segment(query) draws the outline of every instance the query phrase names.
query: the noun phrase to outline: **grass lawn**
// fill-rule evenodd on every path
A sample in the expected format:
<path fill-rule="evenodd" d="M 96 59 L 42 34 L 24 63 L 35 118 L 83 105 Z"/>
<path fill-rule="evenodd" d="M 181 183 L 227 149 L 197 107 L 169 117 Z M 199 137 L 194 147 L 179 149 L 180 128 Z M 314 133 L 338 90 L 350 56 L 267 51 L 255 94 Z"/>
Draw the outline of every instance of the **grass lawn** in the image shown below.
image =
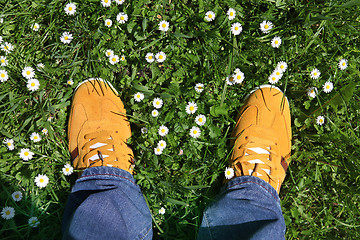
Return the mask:
<path fill-rule="evenodd" d="M 207 1 L 172 0 L 166 1 L 112 1 L 109 7 L 103 6 L 100 0 L 74 1 L 76 8 L 69 9 L 68 0 L 3 0 L 0 4 L 0 46 L 0 140 L 5 143 L 0 145 L 0 208 L 10 207 L 16 212 L 12 219 L 0 218 L 0 239 L 59 239 L 61 235 L 60 225 L 67 197 L 77 177 L 76 171 L 68 176 L 63 173 L 63 165 L 71 163 L 67 145 L 67 122 L 72 94 L 78 83 L 89 77 L 107 79 L 118 89 L 127 111 L 132 130 L 131 144 L 136 158 L 135 177 L 143 192 L 153 217 L 154 239 L 195 239 L 202 217 L 203 210 L 220 188 L 231 150 L 229 139 L 244 97 L 257 86 L 271 83 L 283 90 L 290 101 L 293 139 L 292 159 L 280 196 L 287 228 L 286 239 L 360 239 L 360 112 L 359 108 L 360 94 L 360 0 L 262 0 L 240 1 L 229 0 Z M 287 64 L 287 69 L 274 79 L 270 77 L 281 60 Z M 35 179 L 39 174 L 48 176 L 49 182 L 43 189 L 37 186 Z M 163 102 L 157 117 L 152 116 L 154 98 L 160 98 Z M 162 138 L 168 144 L 160 155 L 154 154 L 154 149 Z M 189 102 L 197 103 L 196 113 L 188 114 L 185 109 Z M 190 128 L 198 126 L 202 134 L 196 138 L 190 136 Z M 160 125 L 168 126 L 169 132 L 164 138 L 158 135 Z M 195 120 L 200 113 L 206 117 L 205 125 L 197 125 Z M 19 190 L 23 198 L 16 202 L 12 193 Z M 22 148 L 33 153 L 32 159 L 22 153 Z M 262 21 L 269 21 L 267 29 L 259 29 Z M 231 77 L 237 68 L 241 71 L 235 81 Z M 39 142 L 30 139 L 37 132 L 41 138 Z M 145 98 L 139 102 L 135 98 L 139 91 Z M 195 86 L 200 82 L 204 91 L 196 91 Z M 235 11 L 234 18 L 227 14 L 230 7 Z M 33 224 L 28 222 L 31 217 L 37 217 Z M 318 125 L 319 116 L 323 116 L 323 123 Z M 327 82 L 331 82 L 333 87 L 325 88 Z M 163 206 L 165 214 L 158 213 Z M 275 43 L 275 36 L 282 40 Z M 148 53 L 154 54 L 150 60 Z"/>

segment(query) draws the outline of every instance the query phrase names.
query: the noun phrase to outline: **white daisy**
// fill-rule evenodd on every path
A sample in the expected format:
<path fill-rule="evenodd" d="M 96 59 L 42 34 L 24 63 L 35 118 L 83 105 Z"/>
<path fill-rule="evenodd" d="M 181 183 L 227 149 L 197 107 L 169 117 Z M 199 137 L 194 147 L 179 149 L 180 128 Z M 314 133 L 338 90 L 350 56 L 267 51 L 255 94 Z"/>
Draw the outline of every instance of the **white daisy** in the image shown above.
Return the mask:
<path fill-rule="evenodd" d="M 103 7 L 110 7 L 111 3 L 111 0 L 101 0 L 101 5 L 102 3 Z"/>
<path fill-rule="evenodd" d="M 46 187 L 49 181 L 49 178 L 44 174 L 45 175 L 38 174 L 37 178 L 36 176 L 34 181 L 38 187 L 41 188 Z"/>
<path fill-rule="evenodd" d="M 234 75 L 230 75 L 232 76 L 228 76 L 226 79 L 226 83 L 229 85 L 234 85 L 236 83 L 234 77 Z"/>
<path fill-rule="evenodd" d="M 276 84 L 279 80 L 280 79 L 276 74 L 272 73 L 269 77 L 268 79 L 271 84 Z"/>
<path fill-rule="evenodd" d="M 160 109 L 161 108 L 163 104 L 163 100 L 160 98 L 154 98 L 153 103 L 153 107 L 157 109 Z"/>
<path fill-rule="evenodd" d="M 14 150 L 14 141 L 15 140 L 6 138 L 3 143 L 5 144 L 10 151 Z"/>
<path fill-rule="evenodd" d="M 326 93 L 328 93 L 332 91 L 333 89 L 333 83 L 329 81 L 327 81 L 323 86 L 323 91 Z"/>
<path fill-rule="evenodd" d="M 195 119 L 195 123 L 200 126 L 204 125 L 206 121 L 206 117 L 203 115 L 198 115 Z"/>
<path fill-rule="evenodd" d="M 195 91 L 199 93 L 201 93 L 204 89 L 204 84 L 200 83 L 197 83 L 195 86 Z"/>
<path fill-rule="evenodd" d="M 4 82 L 8 80 L 8 74 L 6 70 L 0 70 L 0 82 Z"/>
<path fill-rule="evenodd" d="M 311 87 L 309 88 L 307 93 L 309 97 L 314 98 L 316 97 L 317 93 L 317 88 L 315 87 Z"/>
<path fill-rule="evenodd" d="M 162 140 L 160 140 L 157 146 L 163 149 L 165 149 L 167 145 L 166 141 Z"/>
<path fill-rule="evenodd" d="M 37 217 L 31 217 L 28 221 L 29 226 L 33 227 L 33 228 L 37 227 L 40 223 L 40 222 Z"/>
<path fill-rule="evenodd" d="M 39 30 L 40 26 L 38 23 L 34 23 L 32 26 L 32 30 L 37 31 Z"/>
<path fill-rule="evenodd" d="M 63 32 L 62 36 L 60 38 L 61 42 L 63 42 L 65 44 L 69 44 L 73 38 L 72 34 L 71 34 L 68 32 Z"/>
<path fill-rule="evenodd" d="M 195 126 L 193 126 L 190 130 L 190 136 L 194 138 L 196 138 L 200 136 L 201 135 L 201 131 L 200 128 L 199 128 Z"/>
<path fill-rule="evenodd" d="M 35 91 L 39 89 L 40 83 L 37 79 L 29 79 L 27 83 L 27 87 L 29 91 Z"/>
<path fill-rule="evenodd" d="M 159 114 L 158 110 L 154 109 L 154 111 L 153 109 L 151 113 L 153 117 L 157 117 Z"/>
<path fill-rule="evenodd" d="M 115 2 L 119 5 L 123 4 L 125 1 L 126 0 L 115 0 Z"/>
<path fill-rule="evenodd" d="M 155 155 L 161 155 L 163 151 L 163 149 L 158 146 L 155 148 L 154 147 L 154 151 Z"/>
<path fill-rule="evenodd" d="M 225 177 L 226 179 L 230 179 L 234 177 L 234 172 L 233 168 L 229 167 L 226 167 L 225 172 L 224 170 Z"/>
<path fill-rule="evenodd" d="M 162 20 L 164 21 L 162 21 L 158 24 L 159 28 L 160 31 L 164 31 L 165 32 L 169 30 L 169 22 Z"/>
<path fill-rule="evenodd" d="M 166 54 L 163 52 L 161 51 L 155 55 L 155 57 L 158 63 L 159 62 L 160 63 L 165 61 L 166 57 Z"/>
<path fill-rule="evenodd" d="M 279 68 L 275 68 L 275 69 L 272 74 L 276 75 L 279 79 L 280 80 L 281 79 L 283 75 L 283 71 Z"/>
<path fill-rule="evenodd" d="M 239 35 L 242 31 L 242 26 L 241 24 L 237 22 L 238 23 L 233 23 L 231 27 L 231 30 L 234 35 Z"/>
<path fill-rule="evenodd" d="M 125 56 L 123 54 L 120 58 L 120 61 L 125 61 Z"/>
<path fill-rule="evenodd" d="M 322 116 L 318 116 L 316 120 L 317 124 L 319 125 L 323 125 L 325 121 L 325 118 Z"/>
<path fill-rule="evenodd" d="M 158 132 L 160 136 L 164 136 L 167 135 L 169 131 L 167 127 L 163 125 L 159 127 Z"/>
<path fill-rule="evenodd" d="M 183 155 L 184 152 L 183 149 L 180 148 L 179 151 L 178 155 Z"/>
<path fill-rule="evenodd" d="M 71 175 L 73 172 L 73 167 L 69 164 L 65 164 L 63 168 L 62 169 L 63 174 L 67 176 Z"/>
<path fill-rule="evenodd" d="M 264 33 L 266 34 L 270 32 L 270 31 L 273 27 L 273 26 L 272 22 L 268 21 L 262 21 L 264 22 L 260 23 L 260 30 Z"/>
<path fill-rule="evenodd" d="M 208 11 L 207 13 L 206 11 L 205 18 L 208 22 L 209 20 L 209 22 L 214 20 L 215 18 L 215 13 L 211 11 Z"/>
<path fill-rule="evenodd" d="M 286 62 L 282 61 L 280 61 L 279 63 L 278 61 L 277 68 L 283 72 L 285 72 L 288 66 Z"/>
<path fill-rule="evenodd" d="M 7 53 L 11 53 L 11 52 L 13 49 L 14 48 L 12 44 L 7 42 L 5 42 L 5 43 L 1 45 L 1 49 Z"/>
<path fill-rule="evenodd" d="M 24 149 L 23 147 L 20 151 L 19 155 L 21 159 L 24 159 L 22 160 L 27 161 L 33 158 L 34 153 L 32 152 L 27 148 Z"/>
<path fill-rule="evenodd" d="M 198 108 L 196 103 L 194 102 L 188 102 L 188 104 L 185 109 L 186 111 L 186 113 L 190 114 L 194 114 L 196 112 L 197 108 Z"/>
<path fill-rule="evenodd" d="M 13 200 L 17 202 L 21 200 L 23 196 L 22 192 L 18 191 L 14 191 L 16 192 L 12 193 L 12 196 Z"/>
<path fill-rule="evenodd" d="M 340 60 L 338 65 L 341 70 L 343 70 L 347 68 L 348 66 L 348 61 L 346 59 L 342 59 Z"/>
<path fill-rule="evenodd" d="M 154 62 L 155 58 L 154 60 L 154 54 L 149 52 L 149 53 L 146 54 L 145 58 L 148 63 L 150 63 Z"/>
<path fill-rule="evenodd" d="M 165 213 L 165 208 L 163 207 L 159 209 L 159 214 L 164 215 Z"/>
<path fill-rule="evenodd" d="M 49 134 L 48 133 L 48 130 L 45 128 L 44 128 L 40 131 L 45 135 Z"/>
<path fill-rule="evenodd" d="M 12 207 L 4 207 L 1 212 L 1 214 L 2 218 L 8 220 L 13 218 L 15 214 L 15 209 Z"/>
<path fill-rule="evenodd" d="M 105 55 L 108 57 L 112 57 L 114 55 L 114 51 L 110 49 L 108 49 L 107 51 L 106 49 Z"/>
<path fill-rule="evenodd" d="M 117 21 L 122 24 L 124 24 L 128 19 L 128 15 L 125 13 L 122 12 L 118 14 L 117 17 Z"/>
<path fill-rule="evenodd" d="M 76 5 L 73 3 L 69 3 L 65 6 L 64 10 L 66 14 L 70 15 L 74 15 L 76 11 Z"/>
<path fill-rule="evenodd" d="M 7 66 L 8 64 L 8 59 L 7 61 L 6 56 L 0 56 L 0 62 L 1 66 Z"/>
<path fill-rule="evenodd" d="M 228 18 L 229 20 L 233 20 L 236 16 L 236 12 L 233 8 L 229 8 L 227 12 Z"/>
<path fill-rule="evenodd" d="M 113 55 L 110 57 L 109 58 L 110 65 L 111 64 L 113 65 L 119 62 L 119 60 L 120 60 L 118 55 Z"/>
<path fill-rule="evenodd" d="M 30 140 L 34 141 L 32 142 L 37 142 L 41 141 L 41 137 L 38 133 L 34 132 L 33 132 L 30 137 Z"/>
<path fill-rule="evenodd" d="M 238 84 L 242 83 L 245 77 L 243 72 L 240 71 L 238 72 L 234 75 L 233 76 L 235 83 L 239 83 Z"/>
<path fill-rule="evenodd" d="M 70 80 L 67 81 L 67 84 L 70 85 L 70 86 L 74 84 L 74 81 L 70 79 Z"/>
<path fill-rule="evenodd" d="M 106 19 L 104 24 L 106 25 L 104 26 L 111 27 L 112 25 L 112 20 L 110 19 Z"/>
<path fill-rule="evenodd" d="M 30 79 L 34 78 L 35 74 L 34 69 L 31 67 L 25 67 L 22 71 L 22 76 L 26 78 L 26 79 Z"/>
<path fill-rule="evenodd" d="M 276 37 L 273 38 L 271 42 L 272 47 L 275 48 L 279 48 L 279 46 L 280 46 L 282 42 L 281 38 L 276 36 Z"/>
<path fill-rule="evenodd" d="M 148 130 L 146 127 L 142 127 L 141 129 L 141 133 L 144 134 L 145 134 L 149 131 Z"/>
<path fill-rule="evenodd" d="M 321 73 L 320 72 L 319 70 L 315 68 L 315 69 L 312 70 L 310 74 L 310 77 L 313 79 L 318 79 L 319 78 Z"/>
<path fill-rule="evenodd" d="M 138 93 L 134 94 L 134 97 L 135 101 L 140 102 L 144 99 L 144 94 L 140 92 L 136 92 Z"/>

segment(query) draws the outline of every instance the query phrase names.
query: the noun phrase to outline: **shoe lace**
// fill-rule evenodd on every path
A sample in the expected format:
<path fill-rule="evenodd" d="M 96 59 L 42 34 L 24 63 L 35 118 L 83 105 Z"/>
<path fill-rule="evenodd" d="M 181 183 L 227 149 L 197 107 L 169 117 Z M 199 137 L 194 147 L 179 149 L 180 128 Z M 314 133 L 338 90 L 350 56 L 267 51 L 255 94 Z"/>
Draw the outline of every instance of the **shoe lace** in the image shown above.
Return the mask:
<path fill-rule="evenodd" d="M 86 142 L 82 147 L 82 150 L 86 152 L 83 157 L 83 161 L 89 166 L 94 166 L 92 165 L 101 166 L 107 165 L 108 166 L 112 166 L 111 162 L 112 163 L 116 162 L 124 158 L 130 159 L 129 163 L 134 164 L 134 159 L 131 154 L 131 149 L 125 141 L 120 141 L 120 144 L 115 142 L 113 137 L 114 133 L 119 133 L 115 130 L 102 130 L 94 132 L 88 133 L 83 136 Z"/>
<path fill-rule="evenodd" d="M 268 182 L 275 181 L 271 175 L 272 169 L 276 168 L 274 159 L 278 156 L 276 152 L 271 147 L 278 144 L 273 140 L 257 136 L 245 136 L 246 143 L 238 147 L 239 149 L 244 148 L 244 155 L 237 157 L 234 161 L 234 165 L 237 170 L 241 172 L 241 175 L 248 175 L 260 177 L 264 180 Z"/>

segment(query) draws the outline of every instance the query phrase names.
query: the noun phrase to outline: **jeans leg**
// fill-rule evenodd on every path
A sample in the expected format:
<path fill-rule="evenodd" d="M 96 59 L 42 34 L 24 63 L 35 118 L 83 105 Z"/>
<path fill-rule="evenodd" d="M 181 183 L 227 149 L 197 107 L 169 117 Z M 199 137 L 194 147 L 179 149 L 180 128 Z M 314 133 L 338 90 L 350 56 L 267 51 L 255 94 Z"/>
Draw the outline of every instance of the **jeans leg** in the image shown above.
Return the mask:
<path fill-rule="evenodd" d="M 152 219 L 151 214 L 139 187 L 130 173 L 122 169 L 110 167 L 93 167 L 85 170 L 82 175 L 76 182 L 68 199 L 62 223 L 63 239 L 113 239 L 152 239 Z"/>
<path fill-rule="evenodd" d="M 213 239 L 267 239 L 285 239 L 285 224 L 280 204 L 280 199 L 275 189 L 269 184 L 257 177 L 249 176 L 241 176 L 233 179 L 223 186 L 222 190 L 213 203 L 208 206 L 204 213 L 202 223 L 198 233 L 198 239 L 204 239 L 208 240 Z"/>

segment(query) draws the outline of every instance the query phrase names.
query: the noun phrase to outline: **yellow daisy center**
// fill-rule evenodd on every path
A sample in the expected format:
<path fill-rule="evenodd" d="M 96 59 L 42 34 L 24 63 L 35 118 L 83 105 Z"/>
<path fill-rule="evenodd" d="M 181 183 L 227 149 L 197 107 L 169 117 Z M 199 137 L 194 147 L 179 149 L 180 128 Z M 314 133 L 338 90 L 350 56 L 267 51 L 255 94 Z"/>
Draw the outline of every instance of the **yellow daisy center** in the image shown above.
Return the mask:
<path fill-rule="evenodd" d="M 27 156 L 29 155 L 29 152 L 25 152 L 24 155 Z"/>
<path fill-rule="evenodd" d="M 165 131 L 165 129 L 161 129 L 161 132 L 164 133 Z"/>
<path fill-rule="evenodd" d="M 35 224 L 36 222 L 36 220 L 34 220 L 33 219 L 32 224 Z"/>
<path fill-rule="evenodd" d="M 212 18 L 212 14 L 209 14 L 208 17 L 211 18 Z"/>
<path fill-rule="evenodd" d="M 157 100 L 156 105 L 159 105 L 161 103 L 158 101 Z"/>
<path fill-rule="evenodd" d="M 110 25 L 110 21 L 109 22 L 108 20 L 107 25 Z"/>
<path fill-rule="evenodd" d="M 329 89 L 331 87 L 328 85 L 327 84 L 326 89 Z"/>
<path fill-rule="evenodd" d="M 202 86 L 198 86 L 198 89 L 201 90 L 202 88 Z"/>
<path fill-rule="evenodd" d="M 229 169 L 226 173 L 226 175 L 231 175 L 231 171 Z"/>
<path fill-rule="evenodd" d="M 121 60 L 124 61 L 125 59 L 125 57 L 121 57 Z"/>
<path fill-rule="evenodd" d="M 237 79 L 240 80 L 241 79 L 241 75 L 237 75 Z"/>
<path fill-rule="evenodd" d="M 276 77 L 272 77 L 272 80 L 275 81 L 276 79 Z"/>
<path fill-rule="evenodd" d="M 16 194 L 15 197 L 16 199 L 19 198 L 19 194 Z"/>
<path fill-rule="evenodd" d="M 9 47 L 8 46 L 4 46 L 4 49 L 7 50 L 8 50 Z"/>
<path fill-rule="evenodd" d="M 201 122 L 204 120 L 201 118 L 199 118 L 198 121 Z"/>
<path fill-rule="evenodd" d="M 4 63 L 6 61 L 3 59 L 1 59 L 1 62 Z"/>
<path fill-rule="evenodd" d="M 108 0 L 103 1 L 106 3 L 108 3 Z"/>
<path fill-rule="evenodd" d="M 194 106 L 190 106 L 189 110 L 190 108 L 190 111 L 194 111 Z"/>
<path fill-rule="evenodd" d="M 40 178 L 42 179 L 38 180 L 42 183 L 44 182 L 44 179 Z"/>
<path fill-rule="evenodd" d="M 266 24 L 264 27 L 266 29 L 270 28 L 268 27 L 270 26 Z"/>
<path fill-rule="evenodd" d="M 314 93 L 314 90 L 311 90 L 310 93 Z"/>
<path fill-rule="evenodd" d="M 6 215 L 10 215 L 10 211 L 9 210 L 5 212 Z"/>
<path fill-rule="evenodd" d="M 151 60 L 153 57 L 151 55 L 147 58 Z"/>
<path fill-rule="evenodd" d="M 163 56 L 161 55 L 160 54 L 159 59 L 163 59 Z"/>
<path fill-rule="evenodd" d="M 318 75 L 317 74 L 317 72 L 314 72 L 314 76 Z"/>
<path fill-rule="evenodd" d="M 235 14 L 232 12 L 230 12 L 230 16 L 233 16 Z"/>
<path fill-rule="evenodd" d="M 112 57 L 112 61 L 115 62 L 116 60 L 115 56 L 113 59 Z"/>
<path fill-rule="evenodd" d="M 33 81 L 31 84 L 32 87 L 35 87 L 35 83 Z"/>
<path fill-rule="evenodd" d="M 1 77 L 4 78 L 5 76 L 4 72 L 3 74 L 2 72 Z"/>
<path fill-rule="evenodd" d="M 162 147 L 165 145 L 162 143 L 159 145 Z"/>
<path fill-rule="evenodd" d="M 71 169 L 68 168 L 66 168 L 66 172 L 67 172 Z"/>
<path fill-rule="evenodd" d="M 163 22 L 162 27 L 165 28 L 166 26 L 165 22 L 164 24 Z"/>
<path fill-rule="evenodd" d="M 30 71 L 26 71 L 26 74 L 29 75 L 32 73 Z"/>
<path fill-rule="evenodd" d="M 37 138 L 38 140 L 38 136 L 34 136 L 35 141 Z"/>
<path fill-rule="evenodd" d="M 140 95 L 138 93 L 137 98 L 140 98 Z"/>
<path fill-rule="evenodd" d="M 276 72 L 276 75 L 280 75 L 280 72 Z"/>
<path fill-rule="evenodd" d="M 281 65 L 280 68 L 283 69 L 284 69 L 284 65 Z"/>
<path fill-rule="evenodd" d="M 10 146 L 12 145 L 11 142 L 8 142 L 7 145 Z"/>
<path fill-rule="evenodd" d="M 72 7 L 69 7 L 68 10 L 71 11 L 72 11 Z"/>
<path fill-rule="evenodd" d="M 278 44 L 279 43 L 277 39 L 275 42 L 275 44 Z"/>
<path fill-rule="evenodd" d="M 34 26 L 35 30 L 37 27 L 35 24 Z"/>
<path fill-rule="evenodd" d="M 239 29 L 236 25 L 235 30 L 237 31 Z"/>
<path fill-rule="evenodd" d="M 343 61 L 342 66 L 345 66 L 347 64 L 344 62 Z"/>
<path fill-rule="evenodd" d="M 122 20 L 124 20 L 124 17 L 122 16 L 119 18 Z"/>
<path fill-rule="evenodd" d="M 109 56 L 112 54 L 109 52 L 106 54 Z"/>
<path fill-rule="evenodd" d="M 68 40 L 68 36 L 65 36 L 64 39 L 67 40 Z"/>
<path fill-rule="evenodd" d="M 194 129 L 193 134 L 197 134 L 197 130 L 195 130 Z"/>
<path fill-rule="evenodd" d="M 323 119 L 320 119 L 319 122 L 322 123 L 323 121 Z"/>

